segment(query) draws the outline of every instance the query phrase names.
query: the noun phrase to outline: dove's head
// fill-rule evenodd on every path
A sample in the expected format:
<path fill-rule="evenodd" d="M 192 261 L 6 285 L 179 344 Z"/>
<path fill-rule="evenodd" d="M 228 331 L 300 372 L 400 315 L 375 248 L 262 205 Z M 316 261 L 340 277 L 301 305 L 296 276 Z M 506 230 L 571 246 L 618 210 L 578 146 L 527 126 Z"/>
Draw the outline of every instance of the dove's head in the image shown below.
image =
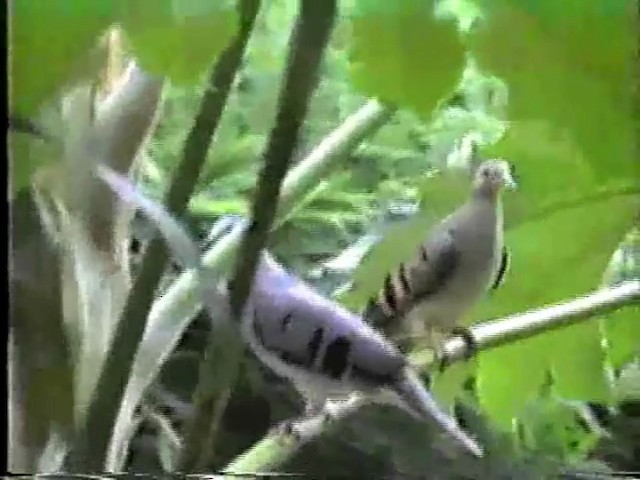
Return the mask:
<path fill-rule="evenodd" d="M 481 163 L 476 170 L 474 176 L 474 185 L 475 189 L 484 193 L 495 195 L 504 188 L 512 190 L 517 189 L 517 184 L 514 178 L 514 172 L 512 164 L 505 160 L 499 159 L 490 159 Z"/>

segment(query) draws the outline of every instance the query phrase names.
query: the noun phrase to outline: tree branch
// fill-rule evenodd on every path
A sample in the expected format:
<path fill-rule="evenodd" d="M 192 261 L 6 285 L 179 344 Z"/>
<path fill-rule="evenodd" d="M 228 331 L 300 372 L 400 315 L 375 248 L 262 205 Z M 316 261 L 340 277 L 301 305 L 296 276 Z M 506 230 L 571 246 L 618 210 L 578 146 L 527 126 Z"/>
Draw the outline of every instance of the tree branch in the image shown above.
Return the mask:
<path fill-rule="evenodd" d="M 291 36 L 287 66 L 279 96 L 277 115 L 263 157 L 264 164 L 258 178 L 257 188 L 252 207 L 252 220 L 249 228 L 245 230 L 230 287 L 231 319 L 239 319 L 253 282 L 260 253 L 264 248 L 275 217 L 282 183 L 291 162 L 298 139 L 300 129 L 306 117 L 310 100 L 317 85 L 322 58 L 332 30 L 337 6 L 335 0 L 320 2 L 313 0 L 302 0 L 300 10 Z M 190 424 L 179 466 L 180 472 L 207 469 L 213 456 L 214 436 L 236 380 L 242 348 L 242 344 L 235 331 L 229 324 L 213 332 L 200 368 L 199 382 L 194 395 L 197 413 Z"/>
<path fill-rule="evenodd" d="M 470 328 L 478 352 L 487 350 L 580 322 L 602 313 L 618 308 L 627 304 L 640 301 L 640 281 L 634 280 L 621 283 L 617 286 L 599 290 L 574 300 L 545 307 L 541 309 L 505 317 L 499 320 L 481 323 Z M 446 365 L 462 360 L 469 354 L 468 345 L 461 336 L 453 336 L 445 342 L 438 356 L 439 361 Z"/>
<path fill-rule="evenodd" d="M 479 324 L 469 329 L 478 343 L 478 349 L 485 351 L 495 347 L 540 334 L 553 329 L 565 327 L 640 300 L 640 281 L 636 280 L 623 283 L 616 287 L 603 289 L 577 299 L 508 317 L 488 323 Z M 230 473 L 265 471 L 272 470 L 286 461 L 304 444 L 316 438 L 336 422 L 327 422 L 318 417 L 306 421 L 297 425 L 297 430 L 300 434 L 300 441 L 292 442 L 277 432 L 268 435 L 229 464 L 223 471 Z M 359 409 L 366 401 L 366 397 L 354 396 L 347 401 L 341 402 L 332 402 L 327 405 L 333 419 L 342 420 Z M 445 342 L 441 350 L 449 365 L 464 358 L 467 346 L 461 337 L 455 336 Z M 433 360 L 427 368 L 438 365 L 442 356 Z"/>

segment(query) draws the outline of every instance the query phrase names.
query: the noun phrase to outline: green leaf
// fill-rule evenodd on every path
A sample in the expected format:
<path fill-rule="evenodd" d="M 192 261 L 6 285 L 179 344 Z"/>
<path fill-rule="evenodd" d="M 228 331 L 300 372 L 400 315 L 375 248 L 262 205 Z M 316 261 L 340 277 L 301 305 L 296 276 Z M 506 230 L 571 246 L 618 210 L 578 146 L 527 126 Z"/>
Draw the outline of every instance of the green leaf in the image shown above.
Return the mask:
<path fill-rule="evenodd" d="M 541 453 L 566 459 L 575 456 L 580 459 L 593 447 L 598 438 L 597 434 L 590 432 L 579 424 L 576 410 L 572 406 L 559 402 L 554 398 L 543 397 L 537 399 L 529 405 L 526 412 L 523 416 L 523 423 L 527 434 L 524 439 L 527 446 Z"/>
<path fill-rule="evenodd" d="M 464 49 L 459 39 L 456 25 L 453 20 L 437 20 L 434 15 L 434 2 L 429 0 L 357 0 L 351 19 L 353 38 L 351 55 L 353 62 L 351 74 L 354 86 L 363 93 L 403 107 L 410 108 L 422 114 L 430 116 L 438 101 L 453 89 L 461 76 L 464 64 Z"/>
<path fill-rule="evenodd" d="M 636 304 L 619 310 L 608 315 L 602 321 L 604 333 L 607 343 L 607 352 L 608 360 L 614 368 L 619 368 L 636 357 L 640 357 L 640 315 L 640 306 Z"/>
<path fill-rule="evenodd" d="M 113 2 L 108 0 L 12 0 L 10 10 L 9 49 L 11 53 L 10 58 L 10 97 L 11 109 L 27 116 L 33 113 L 42 103 L 55 94 L 57 90 L 72 78 L 77 64 L 95 43 L 98 37 L 114 20 Z"/>
<path fill-rule="evenodd" d="M 487 22 L 475 30 L 471 43 L 474 55 L 481 67 L 499 76 L 506 81 L 510 89 L 510 117 L 515 120 L 531 118 L 547 119 L 555 131 L 568 133 L 583 149 L 596 172 L 603 177 L 623 177 L 639 173 L 640 167 L 633 155 L 633 137 L 634 133 L 632 87 L 633 76 L 628 58 L 635 45 L 638 34 L 631 0 L 571 0 L 560 2 L 549 0 L 530 1 L 500 0 L 485 0 L 480 2 L 487 16 Z"/>
<path fill-rule="evenodd" d="M 506 241 L 513 252 L 509 280 L 478 308 L 477 318 L 495 318 L 555 302 L 584 293 L 598 287 L 603 272 L 611 255 L 628 230 L 636 207 L 637 195 L 618 195 L 602 201 L 560 210 L 542 219 L 523 223 L 506 234 Z M 606 401 L 610 398 L 610 391 L 604 376 L 604 355 L 600 347 L 600 335 L 596 322 L 587 322 L 479 354 L 478 387 L 481 402 L 490 416 L 503 426 L 510 425 L 512 418 L 518 416 L 526 404 L 536 393 L 548 368 L 554 372 L 556 392 L 570 399 Z"/>
<path fill-rule="evenodd" d="M 195 0 L 120 0 L 119 6 L 122 23 L 132 44 L 132 49 L 144 68 L 153 73 L 167 76 L 177 83 L 194 83 L 212 64 L 214 60 L 225 48 L 236 31 L 238 21 L 235 2 L 222 0 L 206 2 Z"/>
<path fill-rule="evenodd" d="M 512 344 L 479 355 L 476 382 L 476 386 L 480 401 L 484 411 L 498 426 L 506 430 L 511 430 L 514 418 L 518 417 L 528 402 L 537 395 L 540 386 L 546 378 L 546 363 L 538 361 L 545 344 L 539 337 L 517 344 Z M 523 376 L 522 371 L 527 371 Z"/>

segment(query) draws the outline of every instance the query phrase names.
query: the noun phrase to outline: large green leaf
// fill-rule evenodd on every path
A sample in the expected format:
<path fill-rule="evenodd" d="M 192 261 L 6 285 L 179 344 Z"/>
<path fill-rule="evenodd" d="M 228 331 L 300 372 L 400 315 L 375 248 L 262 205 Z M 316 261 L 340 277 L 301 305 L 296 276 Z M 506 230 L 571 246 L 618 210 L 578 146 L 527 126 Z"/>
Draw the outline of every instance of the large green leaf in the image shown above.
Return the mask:
<path fill-rule="evenodd" d="M 55 94 L 58 89 L 71 79 L 79 62 L 94 44 L 98 36 L 114 21 L 113 2 L 108 0 L 13 0 L 10 4 L 9 50 L 10 54 L 10 97 L 11 109 L 27 116 L 31 114 L 46 100 Z"/>
<path fill-rule="evenodd" d="M 554 131 L 567 133 L 580 144 L 599 176 L 626 176 L 640 172 L 637 159 L 633 158 L 633 113 L 632 84 L 634 76 L 629 59 L 639 33 L 632 8 L 633 0 L 571 0 L 560 2 L 552 0 L 525 1 L 505 0 L 485 0 L 480 2 L 487 16 L 487 22 L 477 28 L 471 42 L 473 52 L 481 67 L 505 79 L 510 89 L 510 115 L 511 119 L 544 118 L 550 122 Z"/>
<path fill-rule="evenodd" d="M 377 97 L 394 104 L 412 109 L 424 115 L 430 115 L 439 100 L 454 88 L 462 73 L 464 64 L 464 49 L 459 39 L 456 25 L 453 20 L 437 20 L 434 15 L 434 2 L 430 0 L 357 0 L 351 18 L 353 38 L 352 47 L 352 79 L 356 88 L 367 95 Z"/>
<path fill-rule="evenodd" d="M 544 305 L 586 292 L 597 287 L 611 255 L 628 230 L 631 218 L 637 206 L 637 195 L 615 195 L 608 199 L 561 210 L 537 221 L 525 222 L 506 234 L 513 256 L 509 281 L 479 308 L 477 318 L 494 318 Z M 489 415 L 503 425 L 511 425 L 511 419 L 520 413 L 529 399 L 535 396 L 548 369 L 554 371 L 556 393 L 568 399 L 608 401 L 610 394 L 604 375 L 604 354 L 600 346 L 600 332 L 596 322 L 587 322 L 483 353 L 479 356 L 478 385 L 481 401 Z"/>
<path fill-rule="evenodd" d="M 177 83 L 192 83 L 198 80 L 200 75 L 210 67 L 216 57 L 227 45 L 237 28 L 237 14 L 234 1 L 222 0 L 205 2 L 196 0 L 120 0 L 120 14 L 122 23 L 131 42 L 133 51 L 145 69 L 157 74 L 166 75 Z"/>

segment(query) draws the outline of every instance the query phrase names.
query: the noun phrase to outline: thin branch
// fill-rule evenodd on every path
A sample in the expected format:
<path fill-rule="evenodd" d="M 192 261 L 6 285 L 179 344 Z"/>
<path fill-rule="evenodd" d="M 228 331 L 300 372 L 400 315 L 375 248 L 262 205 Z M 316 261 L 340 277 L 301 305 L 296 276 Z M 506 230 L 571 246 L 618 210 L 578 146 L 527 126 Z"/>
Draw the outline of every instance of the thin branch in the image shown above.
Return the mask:
<path fill-rule="evenodd" d="M 167 259 L 167 254 L 161 239 L 157 238 L 151 242 L 143 259 L 139 277 L 131 290 L 120 321 L 117 325 L 96 390 L 85 421 L 80 427 L 74 451 L 69 459 L 70 471 L 97 471 L 102 470 L 109 440 L 125 387 L 129 378 L 135 355 L 146 326 L 146 319 Z M 233 42 L 221 55 L 213 69 L 192 128 L 185 142 L 182 158 L 165 199 L 164 203 L 171 212 L 178 217 L 184 212 L 206 159 L 212 137 L 219 124 L 236 71 L 240 65 L 249 32 L 241 29 Z"/>
<path fill-rule="evenodd" d="M 616 287 L 600 290 L 580 298 L 533 311 L 507 317 L 489 323 L 473 326 L 470 331 L 478 343 L 478 349 L 485 351 L 495 347 L 540 334 L 553 329 L 565 327 L 621 307 L 640 301 L 640 281 L 635 280 L 621 284 Z M 321 416 L 304 421 L 297 425 L 297 431 L 300 435 L 300 441 L 291 441 L 278 432 L 268 435 L 234 460 L 223 471 L 231 473 L 273 470 L 294 455 L 300 447 L 324 433 L 335 421 L 323 421 Z M 363 396 L 353 396 L 346 402 L 331 402 L 327 406 L 332 418 L 338 421 L 348 417 L 368 401 Z M 461 337 L 456 336 L 446 341 L 442 349 L 449 365 L 464 358 L 467 346 Z M 440 359 L 434 359 L 429 366 L 432 367 L 439 364 Z"/>
<path fill-rule="evenodd" d="M 232 279 L 229 298 L 232 318 L 239 319 L 253 282 L 260 253 L 264 248 L 275 217 L 282 184 L 292 159 L 302 125 L 306 117 L 311 98 L 318 82 L 320 67 L 325 49 L 329 40 L 335 18 L 337 5 L 335 0 L 320 2 L 313 0 L 302 0 L 300 10 L 291 36 L 287 66 L 279 96 L 277 115 L 263 157 L 264 165 L 259 175 L 252 210 L 252 221 L 249 228 L 245 230 Z M 179 471 L 205 470 L 213 456 L 214 440 L 218 425 L 231 394 L 236 378 L 243 346 L 228 324 L 224 336 L 225 344 L 221 344 L 221 328 L 214 332 L 201 365 L 199 383 L 194 395 L 197 413 L 191 423 L 179 465 Z"/>
<path fill-rule="evenodd" d="M 628 304 L 640 301 L 640 281 L 634 280 L 622 283 L 617 286 L 600 290 L 571 301 L 549 306 L 541 309 L 505 317 L 499 320 L 479 324 L 470 329 L 478 352 L 487 350 L 583 321 L 595 315 L 601 314 Z M 445 342 L 438 357 L 442 363 L 448 365 L 454 362 L 459 361 L 469 354 L 468 345 L 461 336 L 454 336 Z"/>

